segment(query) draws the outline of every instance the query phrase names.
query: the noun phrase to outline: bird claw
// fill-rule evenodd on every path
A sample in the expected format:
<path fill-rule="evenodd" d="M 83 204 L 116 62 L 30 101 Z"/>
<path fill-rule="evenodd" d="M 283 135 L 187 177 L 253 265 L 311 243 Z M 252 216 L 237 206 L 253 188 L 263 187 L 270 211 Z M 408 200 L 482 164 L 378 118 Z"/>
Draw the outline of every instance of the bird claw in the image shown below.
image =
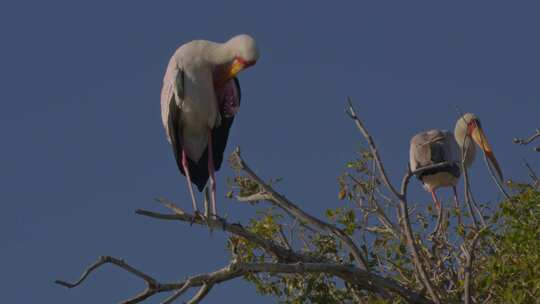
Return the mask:
<path fill-rule="evenodd" d="M 206 221 L 206 219 L 204 215 L 202 214 L 197 210 L 196 211 L 195 209 L 194 214 L 190 222 L 191 227 L 193 224 L 193 223 L 197 222 L 198 219 L 202 221 Z"/>

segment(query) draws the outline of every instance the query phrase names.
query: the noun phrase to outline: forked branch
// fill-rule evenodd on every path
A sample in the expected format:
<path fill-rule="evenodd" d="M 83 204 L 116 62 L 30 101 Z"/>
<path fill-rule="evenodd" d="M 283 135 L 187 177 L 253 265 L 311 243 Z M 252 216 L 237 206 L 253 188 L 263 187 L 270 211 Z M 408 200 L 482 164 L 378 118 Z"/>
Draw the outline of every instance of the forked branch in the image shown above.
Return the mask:
<path fill-rule="evenodd" d="M 87 267 L 78 280 L 72 283 L 58 280 L 54 282 L 68 288 L 73 288 L 78 286 L 82 283 L 97 269 L 106 264 L 112 264 L 141 279 L 147 284 L 146 289 L 137 295 L 122 302 L 124 304 L 139 303 L 158 293 L 171 292 L 170 296 L 161 303 L 165 304 L 172 303 L 193 288 L 200 288 L 187 303 L 199 303 L 211 290 L 214 285 L 249 274 L 258 273 L 283 274 L 290 274 L 323 273 L 335 276 L 350 284 L 371 292 L 380 293 L 390 292 L 401 296 L 409 303 L 421 303 L 430 304 L 434 302 L 426 299 L 423 295 L 408 289 L 392 279 L 373 274 L 359 267 L 317 259 L 305 254 L 280 245 L 247 230 L 239 224 L 232 224 L 221 218 L 205 218 L 187 213 L 175 205 L 165 200 L 158 200 L 173 213 L 161 213 L 145 210 L 136 210 L 137 214 L 161 220 L 176 220 L 189 223 L 207 226 L 213 229 L 221 229 L 242 238 L 259 246 L 270 255 L 274 256 L 277 262 L 259 263 L 248 263 L 242 262 L 233 257 L 232 261 L 226 266 L 213 272 L 200 274 L 191 276 L 180 282 L 162 283 L 120 259 L 109 256 L 100 257 L 96 262 Z"/>
<path fill-rule="evenodd" d="M 405 237 L 407 245 L 413 259 L 417 274 L 421 279 L 422 283 L 427 290 L 430 296 L 435 303 L 440 303 L 440 300 L 427 274 L 425 266 L 421 261 L 416 242 L 413 234 L 409 217 L 409 211 L 407 205 L 407 199 L 406 195 L 408 182 L 413 175 L 409 168 L 402 181 L 401 193 L 393 186 L 384 168 L 383 162 L 380 157 L 376 146 L 373 139 L 358 116 L 353 106 L 350 98 L 349 97 L 347 113 L 354 122 L 360 132 L 367 142 L 379 170 L 383 182 L 399 201 L 399 211 L 400 221 L 402 224 L 402 232 Z"/>
<path fill-rule="evenodd" d="M 245 162 L 241 156 L 239 147 L 237 147 L 231 155 L 231 161 L 234 167 L 246 173 L 246 175 L 259 185 L 263 192 L 258 196 L 265 197 L 267 201 L 282 209 L 294 218 L 300 221 L 307 223 L 317 229 L 328 232 L 334 235 L 343 242 L 359 265 L 365 270 L 369 270 L 368 263 L 360 250 L 353 240 L 342 230 L 331 224 L 317 218 L 309 214 L 277 192 L 269 184 L 265 182 L 256 174 L 251 169 Z"/>
<path fill-rule="evenodd" d="M 527 145 L 534 141 L 538 138 L 540 138 L 540 129 L 537 129 L 536 132 L 527 139 L 516 138 L 512 141 L 516 144 L 523 145 Z M 540 146 L 534 148 L 535 151 L 540 152 Z"/>

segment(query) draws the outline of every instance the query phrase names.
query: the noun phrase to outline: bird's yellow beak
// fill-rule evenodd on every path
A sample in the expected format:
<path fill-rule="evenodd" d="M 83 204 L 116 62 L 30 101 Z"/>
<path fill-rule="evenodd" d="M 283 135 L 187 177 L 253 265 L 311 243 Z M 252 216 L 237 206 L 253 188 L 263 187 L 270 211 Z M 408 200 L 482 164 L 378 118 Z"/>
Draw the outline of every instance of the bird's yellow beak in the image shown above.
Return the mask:
<path fill-rule="evenodd" d="M 503 175 L 500 167 L 497 161 L 490 145 L 485 134 L 484 134 L 483 130 L 480 125 L 476 122 L 472 122 L 474 125 L 471 134 L 472 138 L 475 142 L 484 152 L 490 162 L 495 169 L 501 181 L 503 180 Z"/>
<path fill-rule="evenodd" d="M 245 64 L 246 63 L 238 58 L 236 58 L 232 63 L 229 68 L 228 71 L 226 78 L 226 80 L 228 80 L 234 78 L 240 71 L 244 69 Z"/>
<path fill-rule="evenodd" d="M 215 85 L 219 87 L 223 86 L 228 81 L 233 78 L 236 77 L 239 72 L 250 66 L 255 64 L 255 61 L 246 61 L 239 57 L 236 57 L 232 62 L 223 72 L 219 74 L 218 78 L 215 81 Z"/>

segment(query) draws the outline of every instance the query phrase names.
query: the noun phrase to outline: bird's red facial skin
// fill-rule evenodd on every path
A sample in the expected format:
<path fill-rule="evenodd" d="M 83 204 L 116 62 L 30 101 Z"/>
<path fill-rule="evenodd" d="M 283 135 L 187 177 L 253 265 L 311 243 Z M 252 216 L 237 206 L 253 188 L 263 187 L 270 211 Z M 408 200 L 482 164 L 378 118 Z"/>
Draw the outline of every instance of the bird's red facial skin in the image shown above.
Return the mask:
<path fill-rule="evenodd" d="M 255 64 L 256 62 L 255 60 L 249 61 L 246 60 L 241 57 L 236 56 L 235 60 L 242 64 L 244 68 L 250 67 L 251 66 Z"/>
<path fill-rule="evenodd" d="M 467 128 L 467 132 L 470 137 L 471 135 L 478 126 L 476 120 L 470 120 L 472 121 L 468 122 Z"/>

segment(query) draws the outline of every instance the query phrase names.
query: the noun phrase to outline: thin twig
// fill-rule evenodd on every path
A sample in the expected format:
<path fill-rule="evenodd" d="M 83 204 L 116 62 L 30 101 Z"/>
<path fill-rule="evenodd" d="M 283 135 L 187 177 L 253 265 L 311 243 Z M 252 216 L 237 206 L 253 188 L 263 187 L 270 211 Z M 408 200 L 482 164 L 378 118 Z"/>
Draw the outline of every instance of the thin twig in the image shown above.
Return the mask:
<path fill-rule="evenodd" d="M 399 199 L 399 212 L 403 229 L 405 235 L 407 246 L 412 256 L 417 273 L 420 278 L 422 283 L 427 290 L 430 296 L 435 303 L 440 304 L 440 299 L 436 293 L 431 281 L 428 276 L 424 263 L 421 261 L 417 245 L 412 230 L 409 217 L 409 213 L 407 205 L 407 199 L 406 194 L 409 181 L 412 176 L 412 172 L 409 169 L 402 180 L 401 193 Z"/>
<path fill-rule="evenodd" d="M 174 294 L 163 301 L 162 304 L 170 304 L 172 303 L 183 294 L 192 287 L 192 283 L 191 279 L 187 279 L 182 287 L 175 292 Z"/>
<path fill-rule="evenodd" d="M 471 241 L 470 248 L 466 248 L 466 244 L 462 244 L 461 248 L 464 254 L 466 259 L 464 269 L 464 304 L 471 304 L 471 289 L 472 275 L 473 277 L 472 270 L 472 266 L 474 259 L 474 253 L 475 247 L 480 236 L 483 230 L 479 230 L 475 235 Z"/>
<path fill-rule="evenodd" d="M 146 210 L 138 210 L 136 210 L 136 214 L 163 220 L 175 220 L 207 226 L 228 232 L 243 238 L 259 246 L 279 260 L 291 262 L 309 262 L 318 261 L 315 259 L 307 255 L 303 255 L 282 246 L 271 240 L 263 238 L 258 235 L 247 230 L 241 224 L 232 224 L 221 218 L 208 218 L 204 220 L 199 217 L 183 211 L 181 213 L 171 214 L 164 214 Z M 180 208 L 176 207 L 170 209 L 172 210 Z"/>
<path fill-rule="evenodd" d="M 408 289 L 392 279 L 373 274 L 354 266 L 330 263 L 245 263 L 234 260 L 228 265 L 216 271 L 192 276 L 181 282 L 160 284 L 158 281 L 118 259 L 113 257 L 101 257 L 98 261 L 87 268 L 80 280 L 74 283 L 69 283 L 62 281 L 57 281 L 57 283 L 70 288 L 77 286 L 85 280 L 92 271 L 107 263 L 112 263 L 146 281 L 149 286 L 145 292 L 135 298 L 123 303 L 138 303 L 157 293 L 177 291 L 162 303 L 167 304 L 171 303 L 192 287 L 202 287 L 189 303 L 198 303 L 210 290 L 216 284 L 234 279 L 249 273 L 273 273 L 290 274 L 321 273 L 330 274 L 338 277 L 351 284 L 361 286 L 365 289 L 377 292 L 384 290 L 398 294 L 409 303 L 431 304 L 431 302 L 422 295 Z"/>
<path fill-rule="evenodd" d="M 350 98 L 348 100 L 349 105 L 347 112 L 351 119 L 353 119 L 358 129 L 368 143 L 372 154 L 376 162 L 381 178 L 390 191 L 399 199 L 399 213 L 407 245 L 414 261 L 415 267 L 423 285 L 427 289 L 430 296 L 435 303 L 441 303 L 430 280 L 425 269 L 425 266 L 420 259 L 417 246 L 415 241 L 410 222 L 406 196 L 408 183 L 413 175 L 409 168 L 402 181 L 401 192 L 398 192 L 391 183 L 388 177 L 376 146 L 373 139 L 357 115 Z"/>
<path fill-rule="evenodd" d="M 158 285 L 158 283 L 155 279 L 148 275 L 136 269 L 128 264 L 123 260 L 117 259 L 113 257 L 109 256 L 101 256 L 96 262 L 91 265 L 84 271 L 79 280 L 73 283 L 69 283 L 61 280 L 56 280 L 55 283 L 64 286 L 68 288 L 73 288 L 79 285 L 95 270 L 100 267 L 104 264 L 112 264 L 117 266 L 125 270 L 142 279 L 152 286 Z"/>
<path fill-rule="evenodd" d="M 241 156 L 239 147 L 237 147 L 231 155 L 231 159 L 234 163 L 234 167 L 238 168 L 247 174 L 247 176 L 257 183 L 270 198 L 267 200 L 299 220 L 310 224 L 318 229 L 329 232 L 341 239 L 354 257 L 358 264 L 362 266 L 365 269 L 369 269 L 366 259 L 354 242 L 344 231 L 331 224 L 317 218 L 309 214 L 290 201 L 273 189 L 270 185 L 265 182 L 256 174 L 251 169 L 245 162 Z"/>
<path fill-rule="evenodd" d="M 516 138 L 512 141 L 516 144 L 523 145 L 527 145 L 534 141 L 536 139 L 540 137 L 540 129 L 536 129 L 536 132 L 531 136 L 527 139 L 524 139 Z M 534 150 L 537 152 L 540 152 L 540 146 L 533 149 Z"/>
<path fill-rule="evenodd" d="M 505 191 L 503 186 L 499 180 L 495 175 L 492 168 L 487 159 L 487 157 L 485 153 L 483 153 L 483 157 L 485 164 L 488 168 L 488 170 L 492 179 L 501 193 L 504 195 L 507 200 L 511 200 L 511 199 L 507 192 Z"/>
<path fill-rule="evenodd" d="M 194 296 L 187 304 L 196 304 L 200 302 L 209 292 L 213 286 L 213 284 L 209 284 L 205 283 Z"/>
<path fill-rule="evenodd" d="M 349 106 L 346 112 L 352 120 L 353 119 L 358 129 L 362 134 L 368 143 L 373 157 L 381 174 L 382 181 L 395 196 L 399 197 L 400 193 L 397 190 L 391 183 L 387 175 L 383 164 L 381 160 L 377 149 L 373 139 L 365 127 L 360 119 L 359 119 L 353 106 L 351 98 L 349 96 L 348 101 Z"/>
<path fill-rule="evenodd" d="M 96 262 L 87 267 L 81 276 L 76 282 L 72 283 L 60 280 L 56 280 L 55 283 L 61 285 L 70 289 L 78 286 L 85 281 L 88 276 L 94 271 L 105 264 L 112 264 L 140 278 L 146 282 L 147 286 L 146 290 L 140 294 L 131 299 L 125 301 L 122 303 L 138 303 L 144 300 L 158 292 L 161 287 L 160 283 L 152 277 L 148 275 L 128 264 L 123 260 L 119 259 L 109 256 L 101 256 Z"/>
<path fill-rule="evenodd" d="M 469 177 L 468 170 L 465 165 L 464 162 L 464 158 L 462 158 L 461 166 L 461 170 L 463 174 L 464 186 L 464 194 L 465 204 L 466 204 L 472 219 L 472 222 L 475 229 L 478 230 L 479 228 L 477 219 L 475 215 L 475 210 L 480 211 L 476 209 L 473 210 L 473 202 L 476 207 L 476 205 L 473 198 L 472 199 L 472 194 Z M 479 216 L 481 220 L 483 218 L 480 214 Z"/>
<path fill-rule="evenodd" d="M 251 272 L 286 273 L 323 273 L 332 274 L 340 278 L 349 283 L 359 285 L 365 288 L 369 288 L 369 286 L 376 286 L 395 293 L 401 296 L 410 303 L 433 303 L 424 297 L 402 286 L 394 280 L 387 278 L 383 278 L 377 275 L 373 275 L 370 273 L 357 267 L 345 265 L 340 265 L 329 263 L 297 263 L 293 264 L 271 263 L 237 263 L 236 268 L 242 271 Z"/>
<path fill-rule="evenodd" d="M 529 163 L 528 163 L 526 159 L 523 159 L 524 164 L 527 168 L 529 172 L 529 175 L 533 182 L 538 182 L 539 180 L 539 179 L 536 173 L 532 168 Z"/>

